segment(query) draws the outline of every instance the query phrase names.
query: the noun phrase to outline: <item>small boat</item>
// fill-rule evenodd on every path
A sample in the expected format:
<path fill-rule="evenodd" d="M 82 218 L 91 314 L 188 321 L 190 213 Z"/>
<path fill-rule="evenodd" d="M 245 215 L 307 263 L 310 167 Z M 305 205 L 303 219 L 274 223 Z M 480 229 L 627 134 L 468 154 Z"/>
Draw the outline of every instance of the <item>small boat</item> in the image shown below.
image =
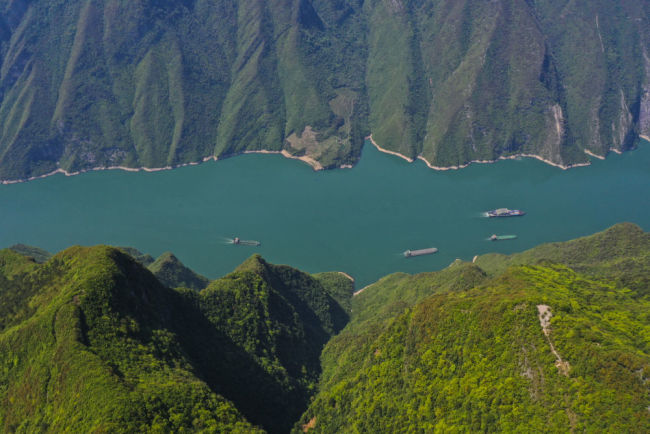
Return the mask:
<path fill-rule="evenodd" d="M 505 208 L 498 208 L 500 209 L 491 210 L 486 213 L 488 217 L 492 218 L 493 217 L 501 217 L 522 216 L 526 213 L 520 210 L 512 210 Z"/>
<path fill-rule="evenodd" d="M 426 255 L 431 254 L 438 252 L 438 248 L 425 248 L 427 249 L 411 250 L 407 250 L 403 253 L 404 257 L 408 258 L 410 257 Z"/>
<path fill-rule="evenodd" d="M 243 240 L 238 237 L 236 237 L 232 239 L 232 243 L 236 245 L 255 246 L 259 246 L 262 244 L 258 241 L 252 240 Z"/>
<path fill-rule="evenodd" d="M 490 238 L 491 241 L 510 240 L 518 238 L 517 237 L 517 235 L 499 235 L 493 234 Z"/>

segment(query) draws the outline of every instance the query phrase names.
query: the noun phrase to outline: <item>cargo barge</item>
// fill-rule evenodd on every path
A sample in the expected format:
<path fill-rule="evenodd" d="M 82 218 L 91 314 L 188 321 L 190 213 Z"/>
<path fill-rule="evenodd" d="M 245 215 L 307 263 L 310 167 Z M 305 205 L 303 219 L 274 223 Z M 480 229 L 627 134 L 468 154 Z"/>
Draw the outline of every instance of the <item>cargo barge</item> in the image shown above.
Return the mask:
<path fill-rule="evenodd" d="M 512 210 L 505 208 L 500 208 L 493 210 L 487 211 L 487 217 L 501 217 L 522 216 L 526 213 L 520 210 Z"/>
<path fill-rule="evenodd" d="M 439 250 L 436 248 L 425 248 L 427 249 L 411 250 L 407 250 L 402 254 L 407 258 L 417 256 L 427 255 L 436 253 Z"/>
<path fill-rule="evenodd" d="M 258 241 L 252 240 L 243 240 L 238 237 L 234 237 L 236 238 L 232 239 L 232 243 L 236 245 L 255 246 L 259 246 L 262 244 Z"/>

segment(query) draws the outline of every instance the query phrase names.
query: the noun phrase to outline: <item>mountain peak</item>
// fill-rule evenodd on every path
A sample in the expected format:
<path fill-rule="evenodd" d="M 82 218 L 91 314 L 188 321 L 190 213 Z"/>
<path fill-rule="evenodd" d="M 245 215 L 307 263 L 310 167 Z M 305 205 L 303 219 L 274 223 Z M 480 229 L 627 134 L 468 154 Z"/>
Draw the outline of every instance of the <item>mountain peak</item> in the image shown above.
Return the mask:
<path fill-rule="evenodd" d="M 166 252 L 161 255 L 152 263 L 147 267 L 162 283 L 171 288 L 182 287 L 199 290 L 204 289 L 209 283 L 209 279 L 196 273 L 187 267 L 171 252 Z"/>
<path fill-rule="evenodd" d="M 268 264 L 261 255 L 256 253 L 252 255 L 239 265 L 234 271 L 237 272 L 249 271 L 257 273 L 263 273 L 268 268 Z"/>

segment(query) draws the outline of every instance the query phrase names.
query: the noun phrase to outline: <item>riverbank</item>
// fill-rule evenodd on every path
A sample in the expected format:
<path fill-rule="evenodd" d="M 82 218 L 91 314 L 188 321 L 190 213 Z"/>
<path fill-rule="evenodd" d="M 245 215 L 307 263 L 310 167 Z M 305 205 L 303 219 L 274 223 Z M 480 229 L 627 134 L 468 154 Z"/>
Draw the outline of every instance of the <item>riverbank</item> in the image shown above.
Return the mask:
<path fill-rule="evenodd" d="M 584 149 L 584 153 L 590 156 L 601 160 L 605 160 L 605 157 L 600 155 L 595 154 L 590 151 L 586 149 Z"/>
<path fill-rule="evenodd" d="M 405 160 L 409 162 L 411 164 L 414 160 L 404 155 L 397 152 L 388 150 L 381 147 L 376 143 L 372 137 L 372 133 L 365 139 L 368 140 L 381 152 L 396 156 Z"/>
<path fill-rule="evenodd" d="M 342 275 L 348 279 L 352 282 L 354 283 L 355 281 L 355 279 L 350 275 L 344 272 L 340 271 L 337 272 Z"/>
<path fill-rule="evenodd" d="M 324 170 L 324 167 L 316 160 L 310 157 L 306 156 L 296 156 L 283 149 L 282 151 L 254 150 L 256 151 L 243 151 L 244 154 L 277 154 L 281 155 L 286 158 L 291 159 L 302 161 L 312 167 L 316 171 Z M 348 168 L 353 167 L 348 165 L 343 165 L 339 168 Z"/>
<path fill-rule="evenodd" d="M 582 163 L 578 163 L 567 165 L 563 165 L 549 160 L 537 155 L 531 154 L 522 154 L 524 153 L 507 156 L 501 156 L 493 160 L 472 160 L 465 164 L 448 166 L 436 166 L 430 163 L 427 159 L 420 155 L 416 158 L 422 161 L 431 169 L 438 171 L 457 170 L 465 168 L 474 163 L 483 164 L 491 164 L 503 160 L 517 159 L 521 157 L 526 158 L 533 158 L 555 167 L 565 170 L 572 168 L 590 166 L 590 162 Z M 411 163 L 415 161 L 397 152 L 388 150 L 381 147 L 374 141 L 371 135 L 365 138 L 368 140 L 381 152 L 397 156 Z"/>
<path fill-rule="evenodd" d="M 66 176 L 73 176 L 94 171 L 113 170 L 121 170 L 129 172 L 155 172 L 174 169 L 189 166 L 194 166 L 205 162 L 218 160 L 237 156 L 243 154 L 279 154 L 286 158 L 302 161 L 310 166 L 315 171 L 325 170 L 323 166 L 316 160 L 307 156 L 295 156 L 284 150 L 280 151 L 260 150 L 247 150 L 242 152 L 221 157 L 213 156 L 204 157 L 199 162 L 191 162 L 154 168 L 142 167 L 112 166 L 102 166 L 71 172 L 61 168 L 41 175 L 15 180 L 1 180 L 0 184 L 5 185 L 20 183 L 41 179 L 58 174 L 62 174 Z M 534 154 L 516 154 L 508 156 L 502 156 L 493 160 L 473 160 L 463 165 L 443 167 L 433 165 L 421 155 L 416 158 L 422 161 L 431 169 L 439 171 L 456 170 L 465 168 L 472 164 L 489 164 L 504 160 L 522 158 L 533 158 L 555 167 L 565 170 L 572 168 L 590 166 L 590 162 L 565 165 L 556 163 Z M 371 135 L 365 138 L 380 152 L 396 156 L 412 163 L 414 160 L 400 153 L 383 148 L 376 143 Z M 583 151 L 589 156 L 603 160 L 606 158 L 586 150 Z M 339 169 L 349 169 L 355 166 L 350 164 L 339 165 Z M 650 136 L 638 135 L 644 140 L 650 142 Z M 621 154 L 618 149 L 610 149 L 610 151 Z"/>
<path fill-rule="evenodd" d="M 408 164 L 380 152 L 368 142 L 360 163 L 353 170 L 313 173 L 309 167 L 279 156 L 250 155 L 184 169 L 148 174 L 116 170 L 69 178 L 59 175 L 31 183 L 1 186 L 2 222 L 0 245 L 27 244 L 38 245 L 49 251 L 59 251 L 70 245 L 131 245 L 156 257 L 168 250 L 176 251 L 188 267 L 212 279 L 228 273 L 250 257 L 251 249 L 234 249 L 222 239 L 240 233 L 263 242 L 256 252 L 272 263 L 292 264 L 311 272 L 344 271 L 355 279 L 355 291 L 392 272 L 415 273 L 442 269 L 458 258 L 471 262 L 474 255 L 492 252 L 506 254 L 527 249 L 542 242 L 554 242 L 595 232 L 624 219 L 650 228 L 650 204 L 642 200 L 649 184 L 650 146 L 644 141 L 635 152 L 611 155 L 604 162 L 594 159 L 586 170 L 560 171 L 531 159 L 507 162 L 493 166 L 476 164 L 466 169 L 449 172 L 433 172 L 422 163 Z M 503 206 L 525 210 L 528 214 L 520 219 L 489 219 L 481 217 L 483 211 Z M 438 254 L 405 260 L 402 251 L 417 244 L 441 246 Z M 484 240 L 492 233 L 516 233 L 519 239 L 506 243 L 492 243 Z M 342 276 L 337 278 L 344 288 L 351 285 Z"/>
<path fill-rule="evenodd" d="M 358 295 L 360 294 L 368 288 L 373 285 L 375 284 L 373 283 L 368 285 L 367 285 L 361 289 L 355 292 L 353 292 L 353 297 Z"/>
<path fill-rule="evenodd" d="M 590 162 L 565 165 L 553 162 L 540 156 L 533 154 L 526 154 L 522 153 L 508 156 L 501 156 L 493 160 L 472 160 L 465 164 L 458 166 L 441 167 L 432 165 L 422 156 L 418 156 L 418 159 L 422 160 L 429 168 L 442 171 L 449 170 L 456 170 L 465 168 L 472 164 L 492 164 L 504 160 L 511 160 L 521 158 L 533 158 L 552 166 L 565 170 L 578 167 L 590 166 Z"/>
<path fill-rule="evenodd" d="M 221 160 L 216 156 L 208 156 L 197 162 L 191 162 L 155 168 L 141 167 L 115 166 L 101 166 L 70 172 L 61 168 L 55 170 L 41 175 L 15 180 L 1 180 L 0 184 L 7 185 L 27 182 L 45 178 L 58 174 L 62 174 L 69 177 L 96 171 L 113 170 L 120 170 L 130 172 L 156 172 L 191 166 L 195 166 L 207 162 Z M 221 157 L 223 159 L 233 157 L 244 154 L 279 154 L 286 158 L 302 161 L 310 166 L 316 171 L 324 170 L 324 168 L 318 161 L 306 156 L 295 156 L 284 150 L 280 151 L 258 150 L 248 150 L 239 153 Z M 340 168 L 352 168 L 352 165 L 341 165 Z"/>
<path fill-rule="evenodd" d="M 138 172 L 142 171 L 149 172 L 155 172 L 168 170 L 188 166 L 194 166 L 200 164 L 199 162 L 190 162 L 188 163 L 183 163 L 178 165 L 161 167 L 159 168 L 151 168 L 143 167 L 133 168 L 125 166 L 119 166 L 97 167 L 85 169 L 79 171 L 69 172 L 64 169 L 60 168 L 45 174 L 17 180 L 4 180 L 0 181 L 0 184 L 7 185 L 21 183 L 49 177 L 58 174 L 62 174 L 66 176 L 74 176 L 89 172 L 109 170 L 120 170 L 130 172 Z"/>

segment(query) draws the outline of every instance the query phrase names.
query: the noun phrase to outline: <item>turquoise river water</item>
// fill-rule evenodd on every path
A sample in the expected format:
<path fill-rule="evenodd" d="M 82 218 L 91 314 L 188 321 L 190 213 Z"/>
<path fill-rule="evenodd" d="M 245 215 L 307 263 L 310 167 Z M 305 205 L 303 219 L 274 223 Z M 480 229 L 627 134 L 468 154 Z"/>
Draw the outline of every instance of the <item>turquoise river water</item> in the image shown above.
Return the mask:
<path fill-rule="evenodd" d="M 85 245 L 104 244 L 131 246 L 156 256 L 169 249 L 191 268 L 213 279 L 227 273 L 253 253 L 259 253 L 270 262 L 288 264 L 309 272 L 338 270 L 356 277 L 358 289 L 393 271 L 411 272 L 441 270 L 457 258 L 470 261 L 474 255 L 490 252 L 515 253 L 545 242 L 566 240 L 600 231 L 620 221 L 630 221 L 650 230 L 650 143 L 642 142 L 639 149 L 619 155 L 612 154 L 604 161 L 594 160 L 592 165 L 564 171 L 533 159 L 507 160 L 492 164 L 476 164 L 461 170 L 438 172 L 427 168 L 421 161 L 411 164 L 366 145 L 360 162 L 354 169 L 314 172 L 305 164 L 276 155 L 249 154 L 230 159 L 160 172 L 97 171 L 70 177 L 58 175 L 25 183 L 0 186 L 0 247 L 22 242 L 55 252 L 75 244 Z M 528 213 L 523 217 L 489 219 L 482 216 L 483 211 L 501 207 L 521 209 Z M 403 250 L 438 247 L 438 254 L 406 259 Z M 232 236 L 262 241 L 261 247 L 235 246 L 225 241 Z M 492 234 L 518 234 L 517 240 L 492 242 L 486 240 Z"/>

